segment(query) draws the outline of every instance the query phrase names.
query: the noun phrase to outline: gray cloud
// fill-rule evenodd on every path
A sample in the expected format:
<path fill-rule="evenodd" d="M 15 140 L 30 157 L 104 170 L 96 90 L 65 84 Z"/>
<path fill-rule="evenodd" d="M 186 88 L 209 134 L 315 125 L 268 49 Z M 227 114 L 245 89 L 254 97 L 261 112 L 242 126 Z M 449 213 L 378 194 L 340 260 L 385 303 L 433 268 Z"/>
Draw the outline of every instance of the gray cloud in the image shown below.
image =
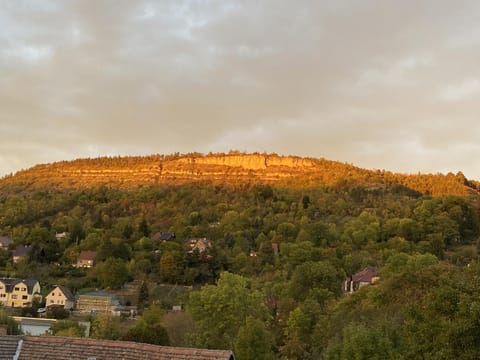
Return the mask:
<path fill-rule="evenodd" d="M 480 97 L 480 31 L 476 31 L 480 15 L 480 5 L 475 1 L 421 1 L 414 3 L 393 1 L 240 1 L 53 1 L 7 1 L 0 10 L 0 128 L 3 140 L 0 146 L 0 175 L 39 163 L 90 156 L 229 150 L 262 151 L 336 159 L 366 167 L 408 172 L 462 171 L 469 177 L 480 179 L 479 164 L 474 155 L 479 149 L 478 101 Z"/>

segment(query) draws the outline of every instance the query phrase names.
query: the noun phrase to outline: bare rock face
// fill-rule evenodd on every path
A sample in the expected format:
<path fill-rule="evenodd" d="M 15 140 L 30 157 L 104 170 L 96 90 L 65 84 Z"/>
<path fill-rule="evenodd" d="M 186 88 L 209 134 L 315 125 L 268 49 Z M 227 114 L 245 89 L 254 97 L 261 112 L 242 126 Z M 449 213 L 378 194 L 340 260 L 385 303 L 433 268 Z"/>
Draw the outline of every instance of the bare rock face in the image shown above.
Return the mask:
<path fill-rule="evenodd" d="M 125 189 L 166 184 L 177 185 L 194 182 L 231 184 L 236 185 L 244 183 L 280 183 L 287 186 L 316 186 L 320 185 L 349 187 L 362 186 L 367 189 L 384 189 L 387 185 L 398 184 L 430 195 L 466 195 L 478 192 L 478 183 L 467 181 L 462 174 L 455 176 L 453 174 L 415 175 L 396 174 L 386 171 L 361 169 L 352 165 L 331 160 L 254 153 L 250 154 L 235 153 L 205 155 L 196 153 L 184 155 L 156 155 L 139 157 L 107 157 L 92 159 L 82 159 L 39 165 L 29 169 L 20 171 L 14 175 L 0 179 L 0 189 L 39 189 L 81 189 L 105 185 Z"/>
<path fill-rule="evenodd" d="M 194 158 L 185 158 L 178 160 L 179 162 L 200 165 L 211 165 L 242 168 L 249 170 L 265 170 L 269 167 L 276 166 L 282 166 L 292 168 L 303 168 L 314 167 L 315 165 L 313 161 L 308 159 L 290 156 L 283 157 L 276 155 L 250 154 L 244 154 L 242 155 L 207 156 L 206 157 Z"/>

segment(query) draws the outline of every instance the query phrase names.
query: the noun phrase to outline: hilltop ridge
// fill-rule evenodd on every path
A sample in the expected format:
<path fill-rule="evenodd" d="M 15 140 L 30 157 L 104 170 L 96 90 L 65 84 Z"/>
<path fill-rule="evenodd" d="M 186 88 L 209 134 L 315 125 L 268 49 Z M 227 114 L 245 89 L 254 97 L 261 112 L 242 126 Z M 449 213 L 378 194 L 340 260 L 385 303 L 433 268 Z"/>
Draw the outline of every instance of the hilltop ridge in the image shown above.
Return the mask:
<path fill-rule="evenodd" d="M 153 186 L 165 184 L 183 184 L 191 182 L 206 182 L 230 184 L 251 183 L 274 183 L 287 186 L 314 186 L 318 185 L 339 186 L 364 186 L 370 188 L 381 188 L 398 184 L 419 192 L 434 195 L 457 195 L 464 196 L 478 192 L 477 183 L 466 179 L 462 173 L 452 174 L 399 174 L 383 170 L 367 170 L 346 163 L 318 158 L 307 158 L 295 156 L 283 156 L 272 154 L 230 152 L 226 154 L 220 153 L 203 155 L 199 153 L 164 155 L 115 157 L 102 157 L 90 159 L 81 159 L 37 165 L 0 180 L 0 190 L 12 187 L 23 189 L 53 188 L 60 189 L 74 189 L 89 188 L 103 185 L 125 189 L 143 186 Z"/>

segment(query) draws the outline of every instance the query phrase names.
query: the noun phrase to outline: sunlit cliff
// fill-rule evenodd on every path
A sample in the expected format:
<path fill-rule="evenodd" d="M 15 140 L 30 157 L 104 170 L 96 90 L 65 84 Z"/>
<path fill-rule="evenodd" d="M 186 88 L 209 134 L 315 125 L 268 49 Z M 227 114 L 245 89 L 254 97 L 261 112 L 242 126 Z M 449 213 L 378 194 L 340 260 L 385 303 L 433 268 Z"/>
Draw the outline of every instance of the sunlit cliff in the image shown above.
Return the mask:
<path fill-rule="evenodd" d="M 477 192 L 477 183 L 466 180 L 462 173 L 452 174 L 397 174 L 382 170 L 366 170 L 344 163 L 322 159 L 254 153 L 248 154 L 234 152 L 227 154 L 191 154 L 159 155 L 128 157 L 106 157 L 91 159 L 81 159 L 38 165 L 4 178 L 0 180 L 0 190 L 43 188 L 75 189 L 99 186 L 108 186 L 122 188 L 168 184 L 182 184 L 190 182 L 206 182 L 238 185 L 244 183 L 274 183 L 284 186 L 316 186 L 320 185 L 353 187 L 358 186 L 380 190 L 388 186 L 401 185 L 416 191 L 433 195 L 444 195 L 448 194 L 465 196 Z"/>

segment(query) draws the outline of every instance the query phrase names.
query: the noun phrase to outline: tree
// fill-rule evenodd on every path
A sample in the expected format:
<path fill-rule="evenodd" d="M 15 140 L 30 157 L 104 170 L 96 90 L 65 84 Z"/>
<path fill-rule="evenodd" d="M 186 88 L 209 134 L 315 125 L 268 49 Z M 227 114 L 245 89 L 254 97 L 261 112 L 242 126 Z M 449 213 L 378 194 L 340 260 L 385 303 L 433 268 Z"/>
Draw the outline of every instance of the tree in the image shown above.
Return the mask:
<path fill-rule="evenodd" d="M 341 290 L 340 284 L 344 278 L 344 273 L 340 271 L 330 263 L 327 261 L 316 262 L 308 261 L 296 267 L 292 276 L 291 287 L 291 296 L 297 301 L 304 301 L 315 288 L 328 290 L 334 294 L 339 294 Z"/>
<path fill-rule="evenodd" d="M 137 320 L 136 325 L 132 328 L 128 330 L 124 336 L 122 336 L 122 340 L 129 341 L 159 345 L 170 345 L 168 334 L 164 327 L 160 323 L 151 325 L 146 324 L 144 320 Z"/>
<path fill-rule="evenodd" d="M 95 266 L 95 270 L 96 276 L 99 282 L 102 287 L 108 287 L 116 289 L 121 287 L 129 278 L 128 270 L 125 262 L 121 259 L 110 257 L 104 262 L 99 263 Z"/>
<path fill-rule="evenodd" d="M 120 338 L 121 334 L 121 327 L 119 318 L 109 314 L 105 314 L 103 315 L 97 315 L 92 318 L 92 329 L 91 327 L 92 332 L 91 336 L 97 339 L 101 339 L 116 340 Z"/>
<path fill-rule="evenodd" d="M 267 312 L 264 302 L 263 296 L 259 291 L 252 289 L 247 279 L 239 275 L 223 272 L 220 277 L 216 285 L 206 285 L 201 290 L 191 293 L 187 305 L 187 311 L 191 314 L 195 324 L 196 329 L 192 341 L 195 346 L 210 348 L 225 349 L 229 349 L 233 348 L 235 338 L 239 330 L 245 323 L 247 317 L 250 316 L 260 319 L 265 319 Z"/>
<path fill-rule="evenodd" d="M 22 334 L 22 330 L 19 323 L 16 322 L 12 317 L 8 316 L 7 312 L 3 309 L 0 309 L 0 324 L 6 326 L 7 334 L 10 335 L 20 335 Z"/>
<path fill-rule="evenodd" d="M 261 359 L 265 360 L 274 359 L 273 351 L 274 341 L 273 337 L 266 327 L 264 322 L 258 319 L 248 316 L 246 319 L 245 325 L 240 328 L 234 342 L 234 347 L 236 359 L 241 360 L 254 360 Z"/>
<path fill-rule="evenodd" d="M 148 237 L 150 236 L 151 231 L 149 226 L 145 218 L 142 218 L 142 219 L 138 227 L 138 230 L 143 236 Z"/>
<path fill-rule="evenodd" d="M 142 313 L 144 309 L 146 304 L 148 304 L 149 297 L 149 293 L 147 283 L 146 281 L 143 281 L 139 289 L 137 301 L 137 308 L 140 313 Z"/>
<path fill-rule="evenodd" d="M 161 324 L 161 320 L 163 316 L 163 312 L 161 308 L 157 306 L 155 306 L 150 309 L 145 311 L 142 317 L 136 321 L 135 326 L 131 328 L 122 336 L 122 340 L 132 341 L 160 345 L 169 345 L 170 343 L 167 331 Z"/>
<path fill-rule="evenodd" d="M 77 322 L 73 320 L 62 320 L 53 323 L 48 331 L 49 334 L 57 336 L 76 337 L 85 337 L 85 326 L 81 325 Z"/>

